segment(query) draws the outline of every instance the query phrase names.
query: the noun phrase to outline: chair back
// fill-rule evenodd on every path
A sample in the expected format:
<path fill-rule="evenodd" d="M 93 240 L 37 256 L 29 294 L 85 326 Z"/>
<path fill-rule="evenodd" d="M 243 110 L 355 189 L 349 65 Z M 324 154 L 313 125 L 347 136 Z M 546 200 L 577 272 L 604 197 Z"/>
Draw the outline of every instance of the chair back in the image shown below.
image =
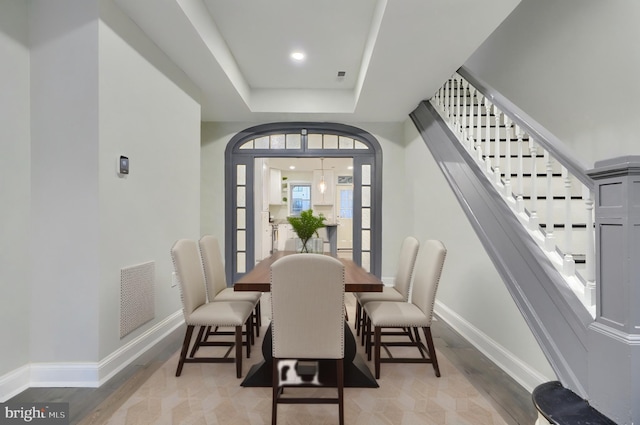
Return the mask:
<path fill-rule="evenodd" d="M 446 255 L 446 249 L 443 243 L 437 240 L 427 240 L 421 249 L 416 263 L 412 299 L 412 303 L 422 310 L 425 315 L 429 318 L 429 325 L 432 317 L 437 289 Z"/>
<path fill-rule="evenodd" d="M 321 254 L 302 253 L 284 256 L 273 263 L 271 269 L 272 340 L 273 354 L 274 358 L 319 359 L 339 359 L 344 357 L 344 265 L 335 258 Z"/>
<path fill-rule="evenodd" d="M 222 256 L 217 238 L 211 235 L 203 235 L 199 241 L 200 252 L 205 279 L 207 293 L 209 301 L 212 301 L 216 295 L 227 287 L 226 278 Z"/>
<path fill-rule="evenodd" d="M 403 297 L 406 302 L 409 298 L 409 292 L 415 265 L 416 259 L 420 245 L 419 241 L 415 237 L 409 236 L 403 240 L 400 251 L 400 255 L 395 278 L 394 287 Z"/>
<path fill-rule="evenodd" d="M 206 294 L 205 285 L 198 245 L 195 240 L 183 239 L 177 240 L 171 249 L 171 256 L 173 261 L 174 269 L 178 278 L 185 320 L 187 321 L 195 309 L 206 303 Z"/>

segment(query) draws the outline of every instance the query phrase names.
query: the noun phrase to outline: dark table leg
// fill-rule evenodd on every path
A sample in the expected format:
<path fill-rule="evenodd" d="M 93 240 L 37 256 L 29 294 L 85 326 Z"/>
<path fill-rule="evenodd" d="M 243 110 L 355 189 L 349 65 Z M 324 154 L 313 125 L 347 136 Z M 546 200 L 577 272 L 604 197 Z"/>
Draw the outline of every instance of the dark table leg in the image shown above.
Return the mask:
<path fill-rule="evenodd" d="M 356 343 L 353 334 L 345 321 L 345 344 L 344 381 L 345 387 L 354 387 L 377 388 L 378 384 L 364 360 L 356 353 Z M 247 387 L 272 387 L 272 340 L 271 327 L 270 325 L 264 337 L 262 349 L 264 359 L 265 360 L 251 367 L 241 385 Z M 320 381 L 329 385 L 333 384 L 331 381 L 336 374 L 331 370 L 334 366 L 334 362 L 320 362 L 319 369 Z"/>

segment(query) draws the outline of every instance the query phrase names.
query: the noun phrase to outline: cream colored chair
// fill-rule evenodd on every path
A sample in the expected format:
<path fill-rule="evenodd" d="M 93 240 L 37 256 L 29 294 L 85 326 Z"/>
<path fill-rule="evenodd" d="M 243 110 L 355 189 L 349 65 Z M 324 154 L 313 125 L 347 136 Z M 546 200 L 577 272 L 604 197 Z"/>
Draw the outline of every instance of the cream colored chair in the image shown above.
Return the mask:
<path fill-rule="evenodd" d="M 213 235 L 205 235 L 200 238 L 199 242 L 200 252 L 205 278 L 208 300 L 216 302 L 221 301 L 246 301 L 252 303 L 254 307 L 252 316 L 255 334 L 259 338 L 259 330 L 261 326 L 261 308 L 260 301 L 262 293 L 251 291 L 240 291 L 236 292 L 232 287 L 228 287 L 227 284 L 224 266 L 218 240 Z M 216 330 L 212 331 L 208 328 L 206 338 L 210 335 L 215 334 Z M 201 334 L 199 340 L 203 340 Z"/>
<path fill-rule="evenodd" d="M 362 307 L 368 302 L 391 301 L 408 301 L 411 282 L 413 274 L 416 259 L 420 244 L 416 237 L 408 236 L 403 241 L 401 246 L 399 260 L 397 264 L 396 274 L 393 287 L 384 287 L 382 292 L 365 292 L 355 293 L 356 301 L 355 324 L 357 335 L 362 333 L 361 342 L 363 345 L 365 341 L 365 335 L 362 331 L 363 325 L 366 321 L 366 316 Z"/>
<path fill-rule="evenodd" d="M 338 404 L 339 423 L 344 424 L 344 325 L 344 266 L 340 261 L 332 257 L 321 254 L 304 253 L 288 255 L 274 262 L 271 267 L 272 341 L 273 363 L 272 425 L 277 425 L 277 405 L 281 403 L 304 404 Z M 303 361 L 335 360 L 336 375 L 334 384 L 332 377 L 324 382 L 309 383 L 292 380 L 282 380 L 282 371 L 278 365 L 289 360 Z M 337 386 L 337 398 L 319 398 L 282 396 L 284 387 L 303 386 Z M 326 375 L 322 374 L 320 379 L 325 380 Z"/>
<path fill-rule="evenodd" d="M 184 363 L 204 363 L 235 362 L 237 378 L 242 377 L 242 329 L 245 324 L 247 338 L 246 345 L 248 358 L 250 354 L 249 336 L 253 331 L 250 317 L 254 306 L 248 301 L 233 301 L 207 302 L 205 284 L 201 261 L 197 241 L 180 238 L 171 249 L 171 255 L 179 283 L 185 321 L 187 327 L 177 369 L 176 376 L 180 376 Z M 204 327 L 235 327 L 235 341 L 219 341 L 206 343 L 211 345 L 235 346 L 235 358 L 228 357 L 230 348 L 223 357 L 201 357 L 187 356 L 193 332 L 196 326 Z M 200 342 L 199 338 L 196 343 Z"/>
<path fill-rule="evenodd" d="M 370 360 L 371 352 L 371 331 L 373 326 L 375 350 L 375 372 L 376 378 L 380 378 L 380 363 L 385 362 L 414 363 L 432 363 L 436 376 L 440 376 L 437 359 L 430 327 L 432 320 L 436 292 L 440 278 L 446 254 L 446 247 L 439 240 L 428 240 L 424 244 L 418 257 L 413 286 L 411 302 L 401 301 L 391 302 L 387 301 L 375 302 L 369 302 L 364 305 L 367 320 L 365 332 L 367 336 L 367 345 Z M 382 328 L 406 328 L 415 331 L 416 338 L 410 342 L 398 341 L 387 342 L 383 341 Z M 421 358 L 393 357 L 389 348 L 395 346 L 416 346 L 420 352 Z M 425 336 L 427 348 L 419 338 L 418 327 L 422 328 Z M 381 349 L 383 345 L 387 351 L 390 357 L 381 358 Z"/>

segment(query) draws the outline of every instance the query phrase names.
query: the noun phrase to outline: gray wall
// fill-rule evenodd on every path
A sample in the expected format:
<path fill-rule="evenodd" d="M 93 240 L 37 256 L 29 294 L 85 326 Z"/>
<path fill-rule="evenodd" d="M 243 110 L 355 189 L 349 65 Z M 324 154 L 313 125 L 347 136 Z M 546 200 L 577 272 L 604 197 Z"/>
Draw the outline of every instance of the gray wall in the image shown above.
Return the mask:
<path fill-rule="evenodd" d="M 0 293 L 0 348 L 2 352 L 0 363 L 0 376 L 28 363 L 29 352 L 30 277 L 29 250 L 30 184 L 30 171 L 29 64 L 27 2 L 11 0 L 0 0 L 0 94 L 0 117 L 2 123 L 0 127 L 0 206 Z"/>
<path fill-rule="evenodd" d="M 640 3 L 623 0 L 524 0 L 471 57 L 465 64 L 471 71 L 509 99 L 561 140 L 584 162 L 591 165 L 597 160 L 629 154 L 640 154 L 640 145 L 637 140 L 640 129 L 640 105 L 637 101 L 640 95 L 640 86 L 634 82 L 640 71 L 640 57 L 635 46 L 640 37 Z"/>
<path fill-rule="evenodd" d="M 31 334 L 30 361 L 37 362 L 97 360 L 98 340 L 99 245 L 98 128 L 98 14 L 96 2 L 67 1 L 65 5 L 44 1 L 29 2 L 29 20 L 31 51 L 31 159 L 32 179 L 31 252 L 30 265 L 32 273 L 31 294 Z"/>
<path fill-rule="evenodd" d="M 477 236 L 427 147 L 412 122 L 408 121 L 405 126 L 407 143 L 406 153 L 406 179 L 411 201 L 408 205 L 413 211 L 413 232 L 421 239 L 440 239 L 448 249 L 447 256 L 436 300 L 436 313 L 465 337 L 528 390 L 532 391 L 539 384 L 556 378 L 547 360 Z"/>
<path fill-rule="evenodd" d="M 163 53 L 141 33 L 139 29 L 110 2 L 101 2 L 99 37 L 100 66 L 99 71 L 99 169 L 100 215 L 99 219 L 100 261 L 100 342 L 98 359 L 102 359 L 139 337 L 182 308 L 178 287 L 170 287 L 173 266 L 169 253 L 170 248 L 177 239 L 199 237 L 200 215 L 200 106 L 195 96 L 197 92 L 188 80 Z M 120 340 L 119 333 L 119 296 L 120 269 L 149 261 L 155 261 L 155 319 Z M 114 167 L 121 154 L 130 158 L 131 174 L 125 179 L 116 177 Z"/>
<path fill-rule="evenodd" d="M 28 2 L 0 1 L 0 112 L 3 121 L 0 127 L 0 195 L 2 232 L 0 236 L 0 337 L 2 344 L 0 366 L 0 401 L 29 385 L 74 386 L 95 385 L 139 354 L 141 350 L 181 321 L 179 288 L 171 287 L 172 267 L 169 250 L 175 239 L 200 235 L 200 109 L 195 88 L 174 64 L 109 0 L 35 0 Z M 155 318 L 121 339 L 119 335 L 120 315 L 120 269 L 148 261 L 155 261 Z M 117 177 L 116 166 L 118 155 L 129 155 L 132 173 L 126 178 Z"/>

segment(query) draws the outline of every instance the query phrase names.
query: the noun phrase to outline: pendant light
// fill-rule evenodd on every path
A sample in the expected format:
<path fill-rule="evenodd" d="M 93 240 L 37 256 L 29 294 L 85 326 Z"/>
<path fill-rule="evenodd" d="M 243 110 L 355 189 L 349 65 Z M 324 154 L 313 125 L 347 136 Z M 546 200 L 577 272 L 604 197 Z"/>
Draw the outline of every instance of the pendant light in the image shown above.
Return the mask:
<path fill-rule="evenodd" d="M 327 188 L 326 181 L 325 183 L 324 169 L 323 164 L 324 158 L 321 158 L 321 178 L 318 185 L 318 189 L 322 195 L 323 194 L 324 194 Z"/>

